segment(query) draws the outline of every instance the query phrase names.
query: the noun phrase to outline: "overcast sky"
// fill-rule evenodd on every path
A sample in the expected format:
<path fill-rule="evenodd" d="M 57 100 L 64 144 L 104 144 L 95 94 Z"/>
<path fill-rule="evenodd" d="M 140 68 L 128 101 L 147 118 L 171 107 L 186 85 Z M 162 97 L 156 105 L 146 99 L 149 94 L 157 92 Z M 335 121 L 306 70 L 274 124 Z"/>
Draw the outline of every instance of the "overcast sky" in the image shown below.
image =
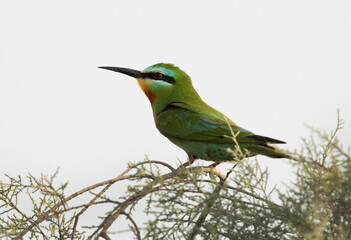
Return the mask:
<path fill-rule="evenodd" d="M 162 62 L 174 63 L 188 73 L 200 95 L 208 104 L 224 113 L 240 126 L 259 134 L 287 141 L 286 148 L 293 150 L 300 147 L 302 137 L 308 137 L 310 132 L 303 123 L 329 131 L 335 128 L 338 108 L 346 124 L 340 135 L 345 146 L 350 146 L 351 140 L 351 43 L 351 1 L 279 1 L 206 1 L 202 0 L 190 1 L 141 1 L 82 1 L 10 1 L 0 0 L 0 162 L 0 179 L 4 179 L 4 175 L 52 173 L 60 166 L 59 182 L 70 181 L 70 189 L 74 191 L 97 182 L 114 177 L 125 169 L 128 161 L 142 161 L 146 153 L 151 159 L 164 161 L 173 165 L 186 161 L 186 154 L 161 135 L 155 128 L 150 104 L 135 80 L 129 77 L 96 68 L 104 65 L 127 67 L 141 70 L 155 63 Z M 287 161 L 260 157 L 261 163 L 269 166 L 272 178 L 278 183 L 293 176 Z"/>

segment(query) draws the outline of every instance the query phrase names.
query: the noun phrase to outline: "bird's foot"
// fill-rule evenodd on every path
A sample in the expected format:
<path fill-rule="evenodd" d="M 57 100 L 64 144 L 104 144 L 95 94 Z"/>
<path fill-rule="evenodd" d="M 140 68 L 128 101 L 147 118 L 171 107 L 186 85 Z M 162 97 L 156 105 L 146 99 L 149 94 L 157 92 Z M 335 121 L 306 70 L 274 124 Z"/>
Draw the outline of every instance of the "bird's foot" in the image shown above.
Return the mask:
<path fill-rule="evenodd" d="M 211 168 L 216 168 L 216 166 L 217 166 L 222 162 L 216 162 L 210 165 Z"/>
<path fill-rule="evenodd" d="M 193 155 L 189 154 L 188 155 L 189 159 L 188 162 L 187 162 L 183 164 L 182 163 L 182 167 L 184 167 L 184 168 L 192 164 L 193 164 L 193 163 L 195 159 Z"/>

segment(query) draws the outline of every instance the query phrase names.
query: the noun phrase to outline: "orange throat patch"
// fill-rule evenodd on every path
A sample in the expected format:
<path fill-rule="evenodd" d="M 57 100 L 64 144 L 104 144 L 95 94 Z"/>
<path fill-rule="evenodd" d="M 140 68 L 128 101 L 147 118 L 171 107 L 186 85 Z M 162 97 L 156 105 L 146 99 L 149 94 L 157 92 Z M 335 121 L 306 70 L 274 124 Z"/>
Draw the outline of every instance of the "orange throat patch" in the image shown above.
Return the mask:
<path fill-rule="evenodd" d="M 152 106 L 153 106 L 154 101 L 156 96 L 152 93 L 149 87 L 149 82 L 148 82 L 143 79 L 137 79 L 138 81 L 138 83 L 141 88 L 144 92 L 145 94 L 148 98 Z"/>

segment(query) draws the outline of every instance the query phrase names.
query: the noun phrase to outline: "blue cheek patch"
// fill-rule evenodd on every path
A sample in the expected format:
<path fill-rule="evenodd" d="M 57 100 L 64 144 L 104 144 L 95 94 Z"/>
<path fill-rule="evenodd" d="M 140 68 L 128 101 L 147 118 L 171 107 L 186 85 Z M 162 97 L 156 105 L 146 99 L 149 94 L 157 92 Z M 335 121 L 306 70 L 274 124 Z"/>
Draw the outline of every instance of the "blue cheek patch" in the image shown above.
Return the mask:
<path fill-rule="evenodd" d="M 159 91 L 163 91 L 172 87 L 172 84 L 168 83 L 169 82 L 159 81 L 152 81 L 149 86 L 150 90 L 155 93 Z"/>

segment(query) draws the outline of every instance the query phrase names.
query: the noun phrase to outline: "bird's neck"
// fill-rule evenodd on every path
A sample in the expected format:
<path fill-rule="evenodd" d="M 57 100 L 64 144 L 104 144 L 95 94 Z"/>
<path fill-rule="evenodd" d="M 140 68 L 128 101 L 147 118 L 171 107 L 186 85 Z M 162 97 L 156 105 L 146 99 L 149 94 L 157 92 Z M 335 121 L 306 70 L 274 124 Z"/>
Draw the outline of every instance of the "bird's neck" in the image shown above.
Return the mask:
<path fill-rule="evenodd" d="M 187 105 L 198 106 L 205 104 L 194 88 L 188 88 L 184 89 L 180 90 L 182 91 L 178 91 L 178 89 L 174 89 L 168 96 L 158 95 L 155 98 L 152 104 L 153 114 L 154 118 L 156 119 L 156 118 L 160 112 L 164 111 L 164 110 L 169 104 L 176 103 L 183 103 Z"/>

